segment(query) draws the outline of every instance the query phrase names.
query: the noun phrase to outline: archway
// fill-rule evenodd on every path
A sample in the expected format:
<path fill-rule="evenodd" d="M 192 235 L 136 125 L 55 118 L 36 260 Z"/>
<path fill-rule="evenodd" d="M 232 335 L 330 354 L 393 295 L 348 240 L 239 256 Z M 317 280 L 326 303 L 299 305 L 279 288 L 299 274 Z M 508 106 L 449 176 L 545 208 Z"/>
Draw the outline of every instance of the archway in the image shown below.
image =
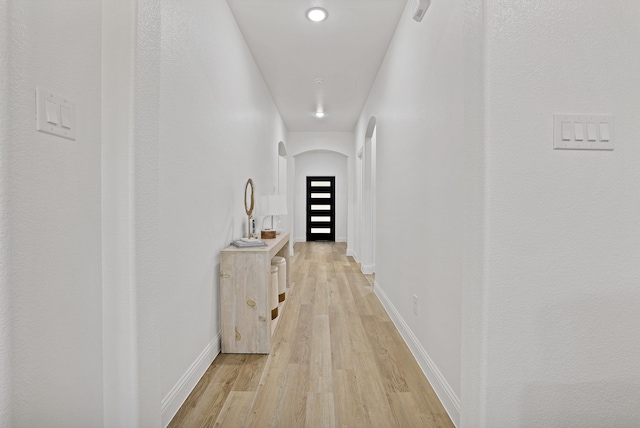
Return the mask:
<path fill-rule="evenodd" d="M 376 154 L 377 122 L 375 117 L 372 116 L 367 127 L 362 155 L 360 158 L 361 162 L 361 207 L 360 211 L 361 215 L 360 221 L 361 227 L 360 241 L 361 255 L 361 271 L 365 274 L 375 274 L 376 235 L 375 225 L 376 219 Z"/>
<path fill-rule="evenodd" d="M 278 185 L 277 194 L 283 195 L 287 195 L 287 152 L 285 144 L 281 140 L 278 144 Z"/>
<path fill-rule="evenodd" d="M 291 231 L 289 219 L 291 215 L 291 209 L 288 188 L 288 165 L 287 150 L 283 141 L 278 142 L 277 155 L 277 190 L 274 188 L 276 194 L 283 196 L 286 201 L 288 215 L 280 215 L 278 219 L 279 225 L 279 230 Z"/>
<path fill-rule="evenodd" d="M 335 238 L 336 242 L 347 242 L 348 218 L 349 209 L 348 205 L 349 179 L 348 156 L 337 151 L 320 149 L 302 152 L 293 156 L 295 166 L 292 175 L 293 187 L 293 214 L 292 223 L 293 241 L 298 242 L 306 242 L 306 176 L 335 176 L 336 211 Z"/>

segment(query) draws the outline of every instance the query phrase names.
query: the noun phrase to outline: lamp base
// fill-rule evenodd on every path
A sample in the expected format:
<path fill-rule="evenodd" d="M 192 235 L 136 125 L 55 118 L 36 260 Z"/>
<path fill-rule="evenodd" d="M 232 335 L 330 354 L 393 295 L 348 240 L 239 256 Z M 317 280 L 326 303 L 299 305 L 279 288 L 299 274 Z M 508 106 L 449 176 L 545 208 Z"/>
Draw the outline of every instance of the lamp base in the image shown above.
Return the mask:
<path fill-rule="evenodd" d="M 276 231 L 274 230 L 262 230 L 261 233 L 261 239 L 272 239 L 276 238 Z"/>

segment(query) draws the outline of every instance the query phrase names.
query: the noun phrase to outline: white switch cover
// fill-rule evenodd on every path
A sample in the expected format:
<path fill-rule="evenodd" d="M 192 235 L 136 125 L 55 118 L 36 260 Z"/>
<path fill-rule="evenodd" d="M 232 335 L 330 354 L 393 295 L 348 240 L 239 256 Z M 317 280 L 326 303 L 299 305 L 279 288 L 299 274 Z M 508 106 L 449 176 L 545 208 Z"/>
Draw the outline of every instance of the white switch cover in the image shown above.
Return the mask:
<path fill-rule="evenodd" d="M 609 142 L 610 140 L 610 128 L 609 124 L 605 123 L 601 123 L 599 124 L 600 132 L 600 141 L 603 142 Z"/>
<path fill-rule="evenodd" d="M 42 88 L 36 87 L 36 130 L 69 139 L 75 141 L 75 103 L 64 97 L 52 93 Z"/>
<path fill-rule="evenodd" d="M 583 141 L 584 139 L 584 124 L 581 122 L 574 122 L 574 130 L 575 140 L 578 141 Z"/>
<path fill-rule="evenodd" d="M 46 102 L 47 122 L 54 125 L 57 125 L 59 120 L 58 121 L 59 111 L 59 106 L 58 104 L 48 100 L 46 100 Z"/>
<path fill-rule="evenodd" d="M 614 150 L 614 117 L 611 115 L 582 115 L 554 114 L 554 149 L 583 150 Z M 568 124 L 573 124 L 573 133 L 567 132 Z M 568 134 L 572 135 L 567 139 Z M 586 139 L 585 136 L 585 127 L 586 129 Z"/>
<path fill-rule="evenodd" d="M 72 125 L 72 113 L 70 108 L 66 105 L 62 105 L 60 106 L 61 116 L 61 124 L 63 128 L 67 129 L 71 129 Z"/>
<path fill-rule="evenodd" d="M 572 139 L 572 135 L 569 122 L 562 122 L 561 125 L 561 137 L 563 141 L 569 141 Z"/>
<path fill-rule="evenodd" d="M 587 130 L 588 140 L 591 141 L 597 141 L 598 137 L 598 133 L 596 124 L 594 123 L 589 122 L 588 124 L 587 122 Z"/>

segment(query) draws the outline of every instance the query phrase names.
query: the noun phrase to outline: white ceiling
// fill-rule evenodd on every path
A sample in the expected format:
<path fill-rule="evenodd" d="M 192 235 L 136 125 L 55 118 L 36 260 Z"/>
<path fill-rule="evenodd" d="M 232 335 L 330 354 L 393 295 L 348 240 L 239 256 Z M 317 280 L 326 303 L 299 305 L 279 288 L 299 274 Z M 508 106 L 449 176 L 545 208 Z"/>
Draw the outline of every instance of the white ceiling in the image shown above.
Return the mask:
<path fill-rule="evenodd" d="M 227 0 L 242 33 L 261 71 L 289 131 L 352 131 L 374 80 L 403 10 L 406 0 Z M 324 22 L 316 23 L 309 21 L 304 14 L 312 6 L 321 6 L 328 10 L 329 16 Z M 319 107 L 327 113 L 323 119 L 317 119 L 313 114 Z M 315 83 L 317 78 L 325 79 L 323 86 Z"/>

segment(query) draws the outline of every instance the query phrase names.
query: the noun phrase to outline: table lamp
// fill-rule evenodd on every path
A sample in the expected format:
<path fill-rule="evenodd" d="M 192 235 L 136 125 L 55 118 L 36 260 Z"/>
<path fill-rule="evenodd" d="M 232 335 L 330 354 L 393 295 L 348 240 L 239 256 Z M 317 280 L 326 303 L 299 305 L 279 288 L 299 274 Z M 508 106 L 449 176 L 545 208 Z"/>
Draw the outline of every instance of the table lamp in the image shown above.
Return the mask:
<path fill-rule="evenodd" d="M 272 239 L 276 237 L 276 229 L 274 225 L 274 216 L 285 215 L 287 214 L 287 203 L 285 195 L 269 195 L 261 198 L 259 208 L 260 215 L 264 216 L 261 234 L 261 239 Z M 271 224 L 270 228 L 265 228 L 264 223 L 267 217 L 271 217 Z"/>

